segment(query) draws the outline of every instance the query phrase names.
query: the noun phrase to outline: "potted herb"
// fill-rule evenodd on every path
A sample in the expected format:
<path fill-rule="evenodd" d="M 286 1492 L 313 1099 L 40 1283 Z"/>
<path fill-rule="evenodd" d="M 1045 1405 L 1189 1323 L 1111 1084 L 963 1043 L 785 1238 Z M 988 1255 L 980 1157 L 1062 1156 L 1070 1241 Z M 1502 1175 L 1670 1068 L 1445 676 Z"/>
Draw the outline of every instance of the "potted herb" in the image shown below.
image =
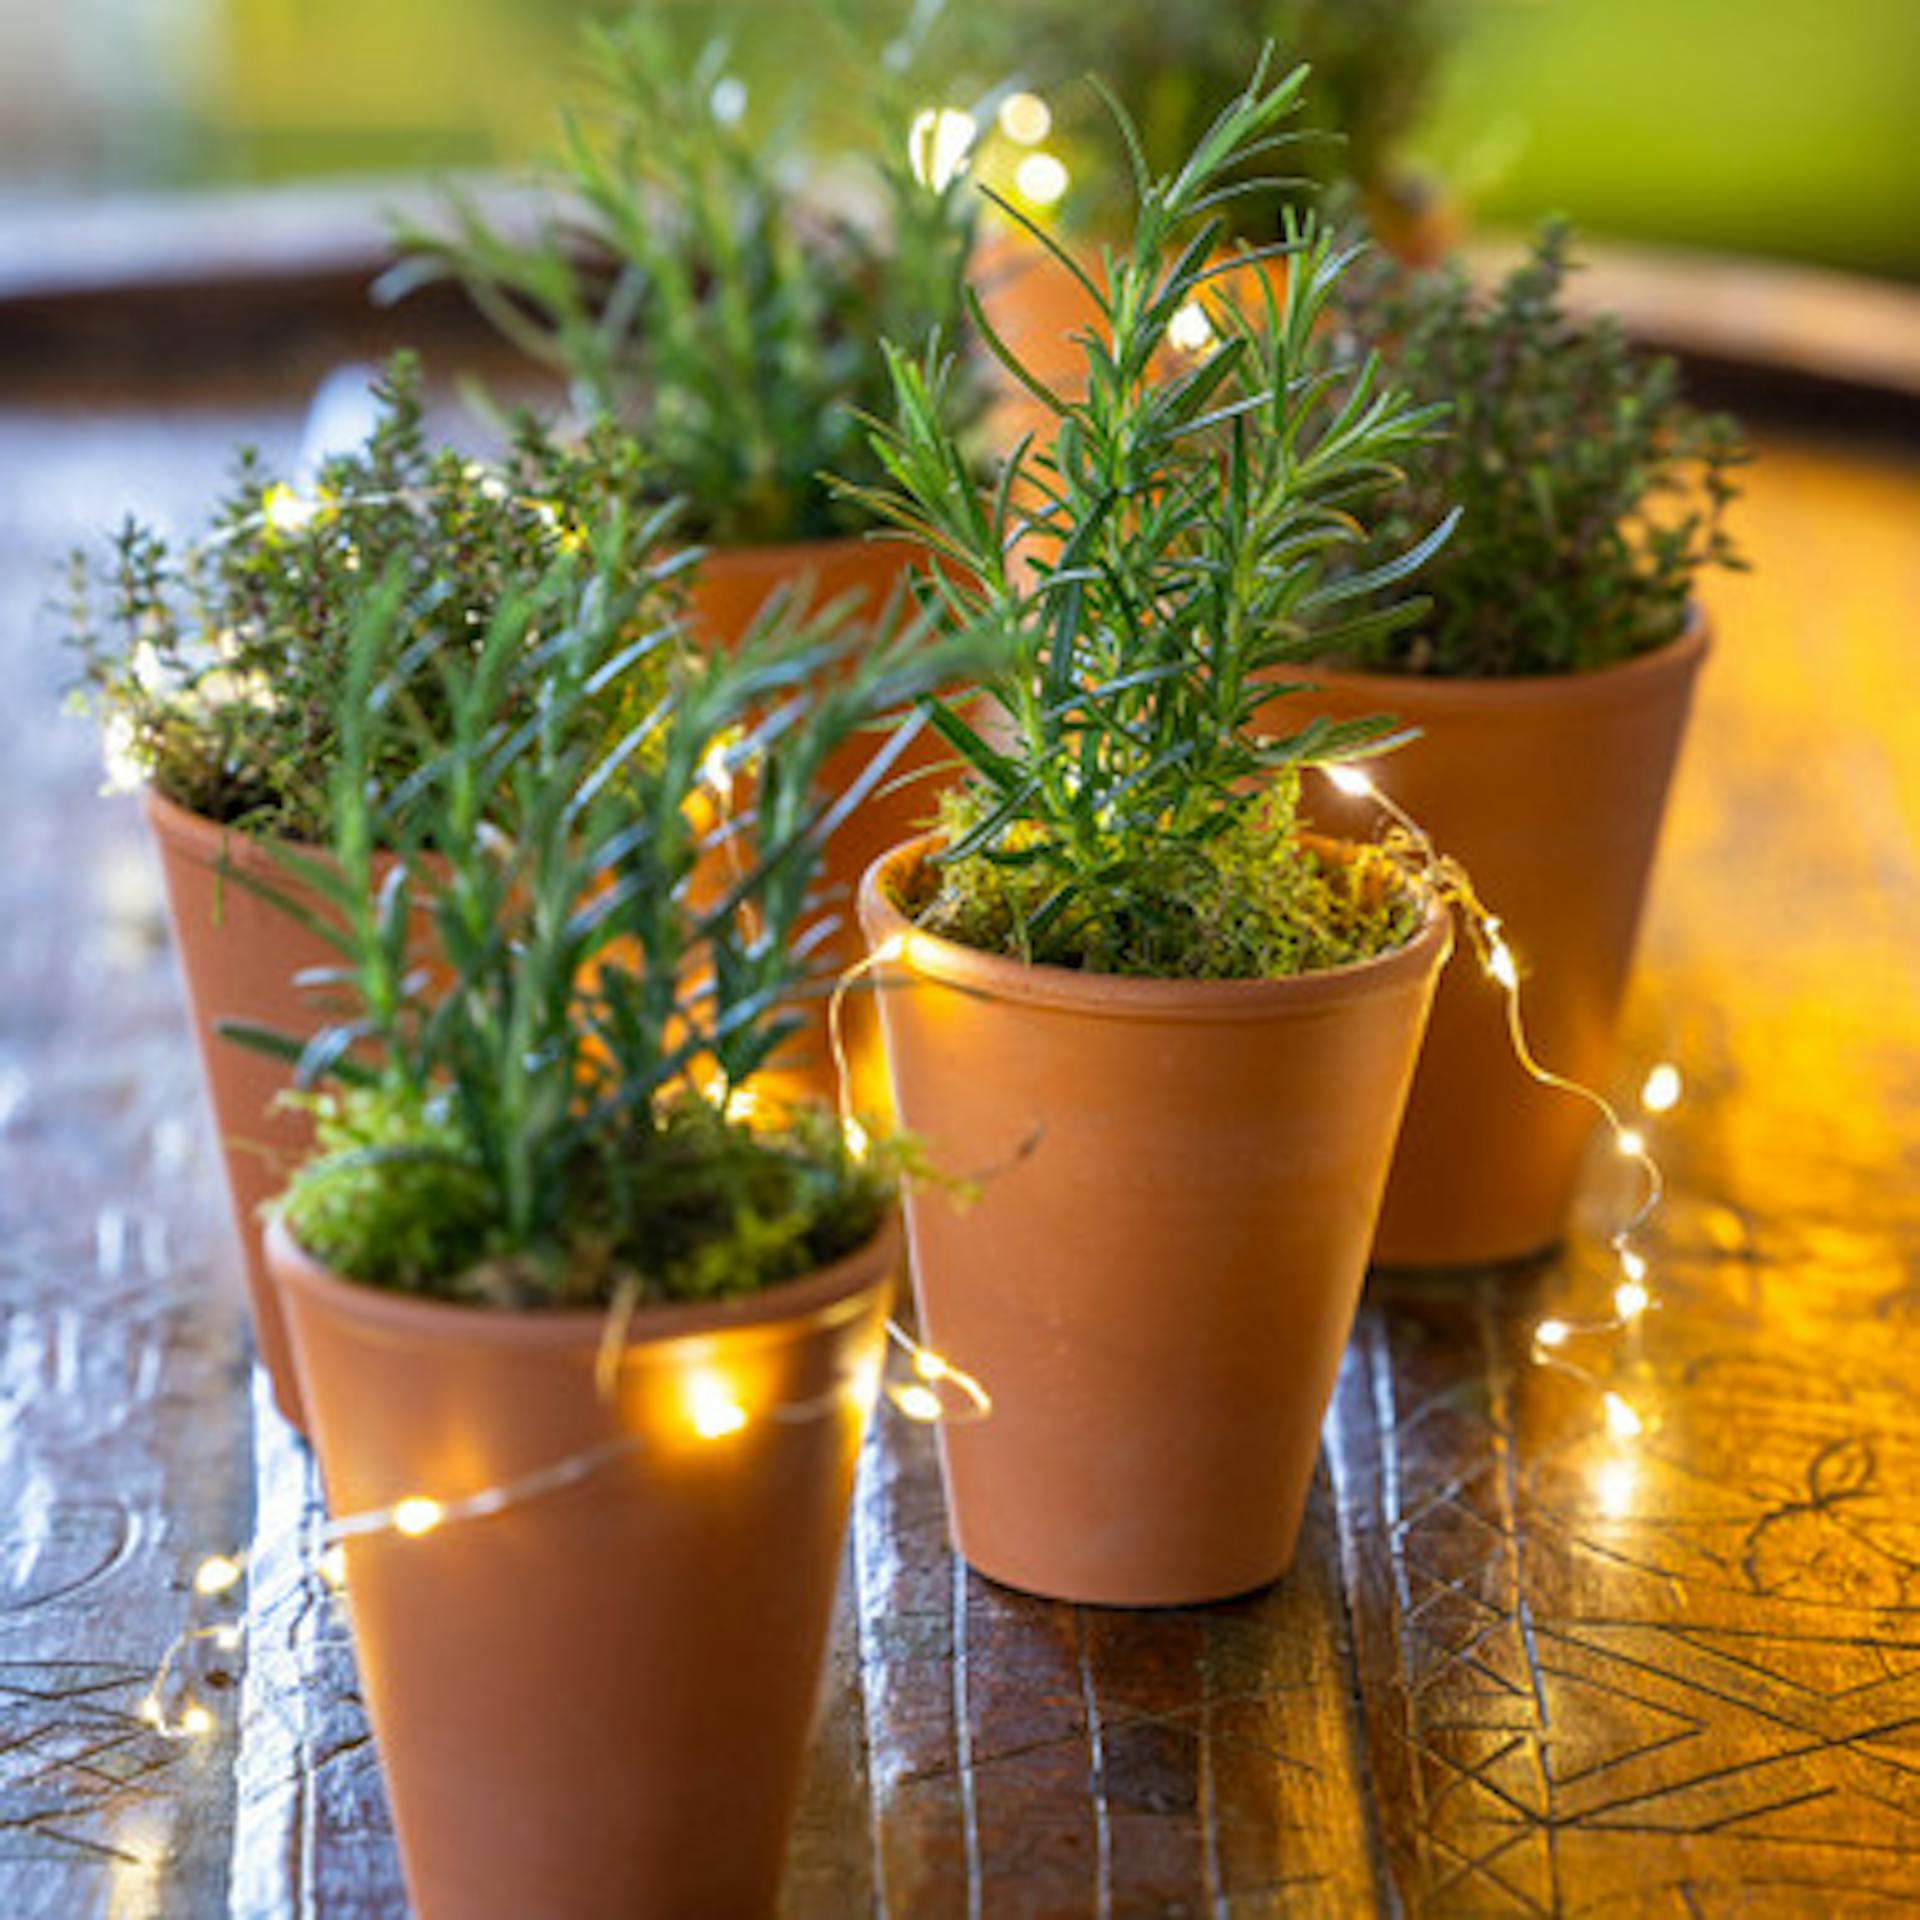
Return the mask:
<path fill-rule="evenodd" d="M 1743 456 L 1733 423 L 1687 407 L 1672 362 L 1635 353 L 1611 319 L 1581 325 L 1565 309 L 1568 233 L 1549 226 L 1528 260 L 1482 297 L 1458 271 L 1411 277 L 1378 261 L 1346 283 L 1342 326 L 1383 350 L 1396 379 L 1451 409 L 1452 432 L 1411 458 L 1394 513 L 1378 531 L 1384 550 L 1446 500 L 1462 507 L 1459 534 L 1416 578 L 1432 607 L 1416 625 L 1322 649 L 1341 670 L 1314 673 L 1329 714 L 1391 710 L 1422 733 L 1384 776 L 1391 795 L 1466 865 L 1506 928 L 1524 970 L 1528 1024 L 1542 1060 L 1582 1082 L 1603 1084 L 1667 794 L 1709 634 L 1693 592 L 1703 569 L 1738 564 L 1724 521 Z M 1394 1264 L 1459 1264 L 1522 1258 L 1561 1238 L 1590 1129 L 1591 1109 L 1529 1080 L 1513 1056 L 1500 999 L 1459 978 L 1442 986 L 1382 1217 L 1378 1257 Z M 1330 797 L 1327 817 L 1348 825 L 1356 816 Z"/>
<path fill-rule="evenodd" d="M 808 1735 L 856 1456 L 878 1380 L 897 1245 L 888 1157 L 855 1151 L 820 1110 L 753 1132 L 736 1116 L 739 1094 L 791 1031 L 821 842 L 834 823 L 820 773 L 853 731 L 965 664 L 951 647 L 790 625 L 704 659 L 665 634 L 623 674 L 606 670 L 644 597 L 614 585 L 591 607 L 551 583 L 496 615 L 478 653 L 444 663 L 444 710 L 423 719 L 379 667 L 394 652 L 377 615 L 362 626 L 341 697 L 331 809 L 333 942 L 354 1006 L 346 1025 L 312 1043 L 237 1036 L 303 1059 L 318 1101 L 318 1151 L 296 1171 L 268 1240 L 352 1596 L 352 1625 L 415 1913 L 469 1920 L 772 1912 Z M 758 762 L 756 839 L 725 899 L 701 901 L 696 796 L 714 755 L 746 753 Z M 595 722 L 609 692 L 637 677 L 641 720 L 609 743 Z M 428 921 L 440 965 L 432 977 L 408 969 L 405 927 Z M 541 708 L 524 717 L 509 697 L 525 656 L 541 677 Z M 402 762 L 418 769 L 398 790 L 379 771 Z"/>
<path fill-rule="evenodd" d="M 732 646 L 773 594 L 859 605 L 876 618 L 916 557 L 901 543 L 870 540 L 871 518 L 825 478 L 877 479 L 861 420 L 888 402 L 880 338 L 958 337 L 976 203 L 960 164 L 936 155 L 925 105 L 941 7 L 916 5 L 883 57 L 875 57 L 869 21 L 838 2 L 816 9 L 821 32 L 842 54 L 836 98 L 797 86 L 763 99 L 742 79 L 734 47 L 705 10 L 697 37 L 657 7 L 584 29 L 591 106 L 566 117 L 548 217 L 531 240 L 511 234 L 468 197 L 453 198 L 444 228 L 402 227 L 403 260 L 382 285 L 390 297 L 434 280 L 454 278 L 513 343 L 564 378 L 579 410 L 619 417 L 647 452 L 658 488 L 684 503 L 687 530 L 708 549 L 691 587 L 690 630 L 705 645 Z M 848 911 L 859 875 L 877 851 L 930 818 L 940 755 L 925 751 L 900 765 L 894 785 L 849 820 L 827 855 L 827 885 Z M 956 416 L 970 432 L 982 427 L 989 382 L 969 368 L 956 379 Z M 826 1086 L 823 1036 L 815 1032 L 798 1071 L 803 1085 Z M 858 776 L 873 746 L 855 741 L 829 778 L 843 785 Z"/>
<path fill-rule="evenodd" d="M 1322 231 L 1298 231 L 1285 291 L 1244 312 L 1212 260 L 1223 241 L 1216 196 L 1285 119 L 1299 76 L 1268 84 L 1265 62 L 1179 171 L 1156 177 L 1134 155 L 1140 212 L 1085 339 L 1085 399 L 1063 401 L 997 341 L 1049 414 L 1049 434 L 1018 449 L 992 492 L 967 488 L 938 374 L 895 355 L 899 423 L 876 439 L 894 482 L 884 508 L 953 567 L 936 590 L 950 620 L 1010 634 L 1013 661 L 980 688 L 988 725 L 937 705 L 933 721 L 967 765 L 937 838 L 904 845 L 870 870 L 861 892 L 900 1116 L 944 1166 L 990 1170 L 976 1206 L 910 1198 L 909 1224 L 924 1329 L 994 1395 L 991 1420 L 942 1435 L 947 1488 L 959 1550 L 986 1575 L 1054 1597 L 1110 1604 L 1198 1603 L 1259 1586 L 1288 1565 L 1431 991 L 1451 938 L 1445 913 L 1383 850 L 1302 838 L 1297 813 L 1300 769 L 1380 749 L 1391 723 L 1303 718 L 1291 732 L 1257 732 L 1265 682 L 1322 622 L 1359 635 L 1405 624 L 1417 606 L 1354 607 L 1421 564 L 1447 529 L 1345 578 L 1335 570 L 1400 461 L 1419 449 L 1434 417 L 1382 381 L 1372 359 L 1310 364 L 1313 337 L 1347 262 Z M 1177 312 L 1207 300 L 1220 344 L 1170 374 L 1161 350 Z"/>
<path fill-rule="evenodd" d="M 205 542 L 179 551 L 138 524 L 123 528 L 105 576 L 76 556 L 74 634 L 84 662 L 83 697 L 103 722 L 115 781 L 138 787 L 160 857 L 175 938 L 245 1262 L 258 1347 L 283 1412 L 300 1424 L 297 1389 L 262 1261 L 257 1213 L 312 1141 L 308 1118 L 280 1103 L 287 1076 L 277 1063 L 218 1045 L 213 1028 L 225 1018 L 308 1032 L 324 1020 L 325 990 L 299 984 L 331 957 L 310 919 L 324 904 L 308 897 L 301 916 L 275 914 L 236 879 L 275 869 L 271 845 L 321 846 L 332 838 L 335 699 L 356 610 L 369 583 L 398 569 L 406 600 L 390 631 L 397 658 L 409 663 L 408 698 L 434 707 L 444 660 L 473 651 L 502 598 L 559 559 L 573 568 L 578 593 L 592 593 L 595 568 L 651 584 L 635 619 L 657 623 L 672 613 L 674 561 L 660 554 L 663 526 L 628 440 L 604 429 L 567 451 L 526 423 L 499 464 L 483 467 L 426 442 L 415 364 L 398 360 L 383 390 L 381 417 L 364 450 L 328 462 L 312 488 L 297 493 L 246 453 Z M 538 680 L 519 662 L 509 698 L 530 712 L 540 700 Z M 399 740 L 382 776 L 401 783 L 411 769 Z"/>

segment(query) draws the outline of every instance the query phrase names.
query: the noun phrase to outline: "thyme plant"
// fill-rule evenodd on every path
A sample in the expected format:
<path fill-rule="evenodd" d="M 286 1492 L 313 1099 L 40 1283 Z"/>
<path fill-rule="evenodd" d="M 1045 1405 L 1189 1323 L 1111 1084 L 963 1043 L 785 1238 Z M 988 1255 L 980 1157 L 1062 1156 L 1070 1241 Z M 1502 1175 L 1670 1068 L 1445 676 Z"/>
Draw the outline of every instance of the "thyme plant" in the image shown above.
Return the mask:
<path fill-rule="evenodd" d="M 390 586 L 357 625 L 339 698 L 329 858 L 282 850 L 288 873 L 333 910 L 309 921 L 341 956 L 331 981 L 356 1012 L 305 1045 L 240 1027 L 231 1036 L 297 1063 L 297 1084 L 316 1089 L 320 1154 L 296 1175 L 284 1204 L 290 1231 L 311 1254 L 355 1281 L 449 1298 L 527 1306 L 706 1298 L 752 1290 L 820 1267 L 867 1240 L 888 1203 L 895 1159 L 856 1155 L 823 1112 L 754 1131 L 729 1116 L 733 1096 L 794 1030 L 816 924 L 810 891 L 825 835 L 887 769 L 883 751 L 861 784 L 829 805 L 821 799 L 823 763 L 850 736 L 977 658 L 969 642 L 931 643 L 911 624 L 878 641 L 819 620 L 765 624 L 733 653 L 703 659 L 668 629 L 608 655 L 642 610 L 644 590 L 607 579 L 591 602 L 556 575 L 497 610 L 478 649 L 440 662 L 444 701 L 428 713 L 387 670 L 404 588 Z M 717 831 L 701 827 L 703 787 L 724 760 L 754 765 L 754 816 L 716 829 L 739 840 L 723 894 L 694 879 Z M 593 718 L 626 680 L 643 695 L 635 724 L 609 741 Z M 511 691 L 530 661 L 544 690 L 536 709 L 522 712 Z M 397 788 L 380 771 L 403 763 L 416 771 Z M 256 884 L 290 910 L 300 910 L 273 881 Z"/>
<path fill-rule="evenodd" d="M 952 621 L 1010 635 L 1010 664 L 984 684 L 990 719 L 978 728 L 957 703 L 935 702 L 932 720 L 966 764 L 941 855 L 917 907 L 926 926 L 1034 961 L 1140 974 L 1257 977 L 1334 964 L 1394 945 L 1413 930 L 1420 908 L 1374 859 L 1329 864 L 1298 840 L 1294 784 L 1299 768 L 1380 749 L 1391 721 L 1334 724 L 1302 707 L 1296 665 L 1309 639 L 1359 646 L 1418 617 L 1393 591 L 1441 546 L 1450 516 L 1406 549 L 1351 565 L 1381 498 L 1438 419 L 1383 378 L 1376 355 L 1329 356 L 1315 342 L 1351 255 L 1310 223 L 1276 246 L 1222 260 L 1223 213 L 1281 139 L 1302 95 L 1302 69 L 1271 81 L 1267 57 L 1174 173 L 1153 173 L 1126 112 L 1113 105 L 1138 197 L 1132 238 L 1090 273 L 1037 228 L 1036 237 L 1097 305 L 1098 323 L 1081 335 L 1086 397 L 1057 394 L 973 311 L 989 346 L 1045 411 L 1046 429 L 1019 444 L 992 489 L 975 487 L 945 408 L 948 361 L 891 353 L 898 415 L 873 433 L 892 485 L 863 498 L 949 563 L 924 585 Z M 1192 309 L 1205 313 L 1212 344 L 1190 353 L 1174 343 L 1192 337 Z M 1283 291 L 1266 271 L 1284 259 Z"/>
<path fill-rule="evenodd" d="M 519 583 L 559 563 L 577 595 L 592 594 L 598 577 L 644 579 L 649 591 L 633 599 L 634 633 L 606 636 L 613 648 L 672 613 L 680 564 L 667 550 L 668 520 L 633 442 L 605 423 L 567 449 L 525 418 L 498 464 L 482 465 L 427 441 L 416 361 L 395 359 L 380 390 L 380 416 L 364 448 L 326 462 L 311 490 L 296 492 L 245 450 L 205 540 L 175 549 L 160 534 L 129 520 L 102 570 L 85 555 L 74 556 L 71 628 L 84 665 L 80 700 L 102 720 L 115 777 L 127 784 L 149 781 L 166 799 L 218 823 L 278 838 L 321 842 L 330 836 L 339 727 L 337 698 L 359 607 L 371 585 L 394 576 L 401 595 L 384 633 L 405 673 L 406 697 L 432 713 L 443 703 L 442 666 L 477 649 L 493 614 Z M 538 677 L 524 661 L 501 697 L 528 712 L 542 697 Z M 410 770 L 405 735 L 389 736 L 381 776 L 395 782 Z"/>
<path fill-rule="evenodd" d="M 1343 286 L 1340 319 L 1356 340 L 1378 342 L 1397 378 L 1423 398 L 1449 402 L 1451 431 L 1415 456 L 1377 538 L 1384 551 L 1450 501 L 1463 510 L 1459 535 L 1423 567 L 1417 584 L 1432 598 L 1432 610 L 1418 625 L 1328 644 L 1370 668 L 1461 677 L 1566 673 L 1610 665 L 1660 647 L 1680 635 L 1701 570 L 1743 564 L 1725 521 L 1746 455 L 1735 422 L 1687 406 L 1674 362 L 1635 351 L 1611 316 L 1584 323 L 1568 313 L 1564 292 L 1572 266 L 1570 229 L 1556 222 L 1543 228 L 1528 259 L 1483 297 L 1460 270 L 1413 275 L 1377 259 Z"/>
<path fill-rule="evenodd" d="M 456 278 L 490 320 L 521 350 L 564 375 L 581 410 L 615 412 L 651 453 L 662 488 L 685 500 L 693 532 L 722 545 L 838 536 L 864 525 L 821 476 L 866 473 L 871 463 L 857 416 L 884 403 L 887 379 L 876 341 L 956 332 L 976 210 L 961 169 L 935 169 L 913 133 L 940 5 L 915 3 L 900 34 L 879 58 L 843 0 L 818 8 L 822 28 L 844 40 L 857 97 L 826 104 L 796 88 L 770 111 L 755 110 L 724 32 L 693 41 L 670 13 L 653 7 L 584 31 L 593 108 L 565 116 L 551 211 L 534 239 L 515 238 L 467 196 L 452 197 L 444 231 L 411 223 L 398 233 L 407 256 L 382 284 L 390 296 L 438 279 Z M 962 418 L 976 420 L 988 397 L 984 381 L 961 378 Z M 824 170 L 831 191 L 809 192 L 802 182 Z M 836 139 L 833 129 L 851 117 L 857 140 Z"/>

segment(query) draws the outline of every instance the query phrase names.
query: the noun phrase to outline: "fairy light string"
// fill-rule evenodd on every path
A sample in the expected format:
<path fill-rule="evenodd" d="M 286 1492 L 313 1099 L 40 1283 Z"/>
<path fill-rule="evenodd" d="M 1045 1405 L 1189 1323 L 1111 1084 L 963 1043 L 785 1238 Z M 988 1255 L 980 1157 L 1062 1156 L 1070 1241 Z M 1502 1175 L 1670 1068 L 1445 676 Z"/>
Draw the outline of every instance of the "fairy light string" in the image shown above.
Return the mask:
<path fill-rule="evenodd" d="M 1460 913 L 1481 970 L 1501 991 L 1507 1033 L 1515 1061 L 1536 1085 L 1585 1103 L 1606 1126 L 1617 1154 L 1635 1167 L 1641 1184 L 1638 1203 L 1606 1241 L 1617 1270 L 1608 1313 L 1575 1320 L 1557 1315 L 1541 1318 L 1532 1329 L 1529 1352 L 1535 1364 L 1578 1381 L 1598 1397 L 1605 1433 L 1619 1443 L 1643 1434 L 1647 1422 L 1631 1400 L 1569 1354 L 1568 1347 L 1630 1334 L 1658 1303 L 1649 1284 L 1650 1262 L 1637 1243 L 1665 1196 L 1665 1178 L 1642 1127 L 1631 1124 L 1603 1093 L 1544 1064 L 1536 1054 L 1524 1016 L 1522 975 L 1502 921 L 1481 898 L 1467 869 L 1457 858 L 1441 853 L 1420 823 L 1357 765 L 1332 763 L 1319 769 L 1340 794 L 1371 802 L 1391 823 L 1384 849 L 1423 886 Z M 1648 1072 L 1640 1102 L 1649 1117 L 1672 1111 L 1684 1090 L 1678 1068 L 1664 1061 Z"/>

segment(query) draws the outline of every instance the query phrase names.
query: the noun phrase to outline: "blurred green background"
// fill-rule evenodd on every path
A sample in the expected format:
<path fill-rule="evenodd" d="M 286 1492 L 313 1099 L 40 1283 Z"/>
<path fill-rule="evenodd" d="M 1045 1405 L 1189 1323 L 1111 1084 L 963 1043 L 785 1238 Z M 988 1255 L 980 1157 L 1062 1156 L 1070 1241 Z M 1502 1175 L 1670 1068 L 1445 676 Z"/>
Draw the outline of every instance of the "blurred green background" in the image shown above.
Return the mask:
<path fill-rule="evenodd" d="M 1783 256 L 1920 279 L 1920 0 L 1463 0 L 1460 32 L 1411 153 L 1440 172 L 1477 226 L 1508 224 L 1562 209 L 1597 233 Z M 9 197 L 499 164 L 538 150 L 567 77 L 573 24 L 594 0 L 0 0 L 0 205 Z M 750 60 L 769 70 L 806 62 L 817 43 L 800 0 L 762 0 L 747 42 Z M 963 17 L 990 0 L 953 0 Z M 700 14 L 700 0 L 663 0 Z"/>

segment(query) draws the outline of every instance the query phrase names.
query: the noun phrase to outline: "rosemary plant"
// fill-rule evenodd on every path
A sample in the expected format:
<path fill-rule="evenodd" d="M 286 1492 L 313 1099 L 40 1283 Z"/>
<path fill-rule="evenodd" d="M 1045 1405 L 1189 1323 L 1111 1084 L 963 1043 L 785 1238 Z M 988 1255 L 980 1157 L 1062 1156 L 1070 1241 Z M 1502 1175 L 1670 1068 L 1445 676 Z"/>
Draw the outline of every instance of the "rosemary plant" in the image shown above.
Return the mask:
<path fill-rule="evenodd" d="M 337 696 L 359 606 L 373 582 L 398 577 L 402 596 L 383 632 L 406 673 L 406 698 L 431 714 L 443 704 L 442 667 L 475 651 L 495 610 L 519 583 L 560 562 L 576 593 L 588 596 L 601 576 L 645 581 L 648 592 L 633 599 L 635 633 L 606 636 L 614 648 L 672 612 L 680 563 L 666 552 L 667 521 L 631 440 L 604 423 L 569 450 L 524 419 L 499 464 L 483 466 L 427 442 L 416 362 L 397 358 L 381 389 L 379 419 L 364 449 L 327 462 L 310 491 L 295 492 L 246 450 L 206 540 L 176 551 L 157 533 L 128 521 L 103 576 L 84 554 L 74 558 L 72 634 L 83 660 L 82 702 L 103 721 L 113 775 L 124 785 L 150 781 L 165 798 L 218 823 L 285 839 L 322 841 L 332 832 L 333 770 L 339 747 Z M 528 712 L 540 699 L 539 678 L 523 660 L 501 698 Z M 405 736 L 389 736 L 379 774 L 394 782 L 410 771 Z"/>
<path fill-rule="evenodd" d="M 956 332 L 976 209 L 960 169 L 935 171 L 910 135 L 925 98 L 924 69 L 940 5 L 915 4 L 898 40 L 878 59 L 845 0 L 819 8 L 821 26 L 841 36 L 859 97 L 825 105 L 796 91 L 772 112 L 755 111 L 724 33 L 694 43 L 662 9 L 638 9 L 619 24 L 588 26 L 585 41 L 595 109 L 566 116 L 551 215 L 532 241 L 510 235 L 467 196 L 452 197 L 445 231 L 407 224 L 398 234 L 407 256 L 382 284 L 390 297 L 436 279 L 456 278 L 492 322 L 525 353 L 566 376 L 578 407 L 618 414 L 653 457 L 661 487 L 684 500 L 694 533 L 722 545 L 838 536 L 863 525 L 821 477 L 870 469 L 858 414 L 884 403 L 887 379 L 876 341 Z M 842 162 L 831 130 L 850 115 L 861 132 Z M 985 406 L 985 382 L 962 381 L 968 421 Z M 829 191 L 809 194 L 799 184 L 812 169 Z"/>
<path fill-rule="evenodd" d="M 304 1046 L 247 1028 L 230 1035 L 297 1063 L 296 1083 L 314 1089 L 321 1154 L 296 1175 L 284 1204 L 290 1229 L 311 1254 L 360 1282 L 451 1298 L 529 1306 L 701 1298 L 747 1291 L 817 1268 L 867 1240 L 888 1203 L 898 1150 L 858 1157 L 823 1113 L 753 1132 L 728 1115 L 732 1097 L 791 1033 L 818 930 L 809 893 L 823 839 L 890 763 L 883 750 L 860 785 L 828 806 L 820 797 L 824 761 L 855 732 L 978 660 L 978 647 L 897 624 L 887 638 L 771 619 L 729 655 L 702 659 L 669 628 L 622 643 L 645 609 L 646 588 L 606 579 L 584 600 L 563 571 L 497 609 L 476 649 L 441 661 L 444 700 L 429 713 L 389 671 L 405 583 L 390 583 L 357 622 L 339 695 L 328 857 L 282 849 L 288 874 L 332 909 L 307 919 L 341 956 L 331 981 L 357 1011 Z M 740 839 L 722 897 L 693 879 L 716 834 L 699 826 L 703 786 L 728 759 L 753 764 L 755 813 L 716 831 Z M 626 683 L 640 717 L 614 740 L 595 721 Z M 530 712 L 513 695 L 529 669 L 544 691 Z M 302 910 L 276 882 L 255 883 L 290 911 Z M 396 788 L 381 771 L 403 764 L 415 771 Z"/>
<path fill-rule="evenodd" d="M 1725 523 L 1745 454 L 1735 422 L 1687 406 L 1673 361 L 1636 352 L 1610 316 L 1583 325 L 1565 309 L 1572 240 L 1564 223 L 1543 228 L 1530 257 L 1484 298 L 1460 270 L 1414 275 L 1375 259 L 1343 287 L 1342 320 L 1354 337 L 1379 343 L 1396 377 L 1420 396 L 1450 403 L 1452 432 L 1421 450 L 1377 536 L 1384 550 L 1424 523 L 1442 502 L 1459 503 L 1460 535 L 1423 567 L 1418 583 L 1434 604 L 1419 626 L 1351 638 L 1337 648 L 1361 664 L 1398 672 L 1467 676 L 1567 673 L 1609 665 L 1660 647 L 1680 635 L 1700 571 L 1743 564 Z"/>
<path fill-rule="evenodd" d="M 891 353 L 898 416 L 873 434 L 892 486 L 861 497 L 950 563 L 925 584 L 950 620 L 1011 635 L 1011 662 L 984 686 L 992 723 L 977 728 L 956 703 L 936 703 L 932 718 L 966 765 L 927 898 L 909 902 L 940 932 L 1036 961 L 1150 975 L 1263 976 L 1334 964 L 1395 944 L 1413 930 L 1419 908 L 1372 860 L 1324 862 L 1296 836 L 1298 769 L 1379 749 L 1392 731 L 1387 719 L 1340 725 L 1302 713 L 1287 675 L 1310 636 L 1357 647 L 1418 617 L 1392 590 L 1440 548 L 1450 517 L 1401 553 L 1343 566 L 1369 531 L 1367 516 L 1437 419 L 1383 380 L 1376 357 L 1336 358 L 1315 343 L 1349 258 L 1324 231 L 1302 224 L 1282 244 L 1222 261 L 1223 209 L 1282 138 L 1302 93 L 1303 70 L 1270 82 L 1267 58 L 1173 174 L 1152 173 L 1127 114 L 1114 104 L 1138 196 L 1132 239 L 1091 274 L 1036 228 L 1059 270 L 1079 277 L 1100 318 L 1083 336 L 1085 399 L 1055 394 L 973 310 L 987 343 L 1045 411 L 1047 430 L 1017 447 L 991 491 L 975 487 L 945 409 L 948 362 Z M 1188 353 L 1193 309 L 1205 313 L 1212 344 Z M 1283 293 L 1265 269 L 1285 259 Z"/>

